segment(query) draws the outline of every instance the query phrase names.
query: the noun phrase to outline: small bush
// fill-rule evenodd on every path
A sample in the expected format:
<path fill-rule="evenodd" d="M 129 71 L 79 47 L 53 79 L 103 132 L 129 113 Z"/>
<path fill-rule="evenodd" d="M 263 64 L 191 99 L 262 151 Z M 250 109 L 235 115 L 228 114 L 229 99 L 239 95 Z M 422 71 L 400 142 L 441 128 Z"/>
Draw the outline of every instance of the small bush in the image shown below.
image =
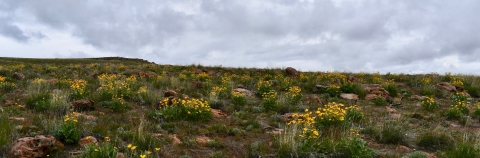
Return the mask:
<path fill-rule="evenodd" d="M 353 137 L 355 138 L 347 139 L 343 139 L 341 145 L 341 149 L 342 155 L 339 157 L 344 157 L 367 158 L 374 157 L 376 153 L 374 152 L 376 151 L 368 147 L 366 142 L 363 140 L 357 137 Z"/>
<path fill-rule="evenodd" d="M 371 101 L 377 106 L 387 106 L 388 104 L 388 102 L 382 97 L 377 97 Z"/>
<path fill-rule="evenodd" d="M 246 104 L 247 102 L 246 94 L 241 92 L 238 92 L 234 91 L 236 92 L 231 92 L 231 99 L 233 104 L 238 106 L 242 106 Z"/>
<path fill-rule="evenodd" d="M 473 144 L 472 144 L 464 142 L 463 143 L 459 143 L 456 147 L 446 151 L 445 154 L 447 157 L 456 158 L 460 157 L 467 158 L 476 158 L 480 157 L 480 149 Z"/>
<path fill-rule="evenodd" d="M 108 142 L 107 142 L 100 145 L 87 145 L 85 146 L 82 154 L 77 157 L 79 158 L 116 158 L 118 152 L 114 145 Z"/>
<path fill-rule="evenodd" d="M 450 149 L 452 146 L 453 148 L 454 140 L 450 135 L 449 135 L 445 133 L 434 131 L 428 131 L 421 134 L 417 137 L 417 145 L 423 148 L 423 149 L 432 151 Z"/>
<path fill-rule="evenodd" d="M 423 108 L 428 111 L 432 111 L 438 108 L 439 107 L 438 103 L 436 103 L 433 97 L 426 97 L 422 102 L 421 104 L 422 108 Z"/>
<path fill-rule="evenodd" d="M 396 123 L 390 123 L 386 122 L 375 136 L 375 138 L 378 142 L 388 144 L 405 144 L 406 140 L 406 133 L 404 128 L 400 125 Z"/>
<path fill-rule="evenodd" d="M 155 117 L 162 118 L 168 120 L 181 120 L 200 121 L 204 121 L 209 120 L 212 118 L 212 114 L 208 102 L 200 99 L 194 99 L 196 98 L 186 100 L 182 100 L 177 98 L 172 99 L 171 104 L 168 104 L 168 103 L 169 98 L 166 98 L 163 102 L 167 102 L 161 109 L 155 112 Z"/>
<path fill-rule="evenodd" d="M 266 111 L 276 111 L 278 109 L 277 98 L 277 93 L 274 91 L 270 91 L 270 92 L 262 94 L 262 96 L 263 100 L 262 105 Z"/>
<path fill-rule="evenodd" d="M 77 119 L 78 115 L 76 112 L 71 113 L 73 114 L 67 115 L 65 116 L 64 120 L 64 124 L 60 125 L 60 126 L 55 133 L 56 138 L 65 143 L 69 144 L 73 144 L 77 143 L 81 136 L 80 134 L 80 130 L 79 130 L 77 125 L 78 121 Z"/>

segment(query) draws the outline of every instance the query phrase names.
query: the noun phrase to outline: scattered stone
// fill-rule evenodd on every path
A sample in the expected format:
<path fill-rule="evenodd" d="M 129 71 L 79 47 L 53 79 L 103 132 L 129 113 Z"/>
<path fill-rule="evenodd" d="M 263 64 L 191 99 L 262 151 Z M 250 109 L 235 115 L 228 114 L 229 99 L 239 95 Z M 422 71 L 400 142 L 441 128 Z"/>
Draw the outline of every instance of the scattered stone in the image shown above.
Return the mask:
<path fill-rule="evenodd" d="M 14 127 L 16 128 L 14 129 L 19 130 L 21 130 L 25 127 L 22 125 L 18 125 Z"/>
<path fill-rule="evenodd" d="M 178 145 L 182 144 L 181 140 L 178 138 L 176 134 L 173 134 L 168 136 L 170 137 L 168 138 L 172 139 L 172 144 L 174 145 Z"/>
<path fill-rule="evenodd" d="M 367 97 L 366 95 L 365 100 L 372 100 L 378 97 L 382 97 L 384 100 L 388 100 L 390 95 L 388 91 L 381 87 L 381 85 L 377 84 L 363 84 L 362 86 L 364 89 L 366 93 L 367 91 Z M 372 95 L 373 94 L 375 95 Z"/>
<path fill-rule="evenodd" d="M 98 145 L 98 142 L 96 138 L 92 136 L 87 136 L 85 137 L 80 139 L 78 143 L 79 145 L 83 147 L 87 145 Z"/>
<path fill-rule="evenodd" d="M 271 130 L 266 132 L 268 134 L 278 135 L 283 133 L 284 131 L 284 129 L 276 128 L 275 128 Z"/>
<path fill-rule="evenodd" d="M 146 71 L 148 72 L 140 72 L 138 75 L 143 78 L 154 78 L 158 75 L 156 73 L 151 71 Z"/>
<path fill-rule="evenodd" d="M 341 93 L 340 97 L 344 99 L 351 100 L 359 100 L 358 95 L 357 94 L 347 93 Z"/>
<path fill-rule="evenodd" d="M 23 80 L 25 77 L 26 76 L 21 73 L 15 72 L 12 76 L 12 78 L 19 80 Z"/>
<path fill-rule="evenodd" d="M 228 116 L 227 114 L 220 110 L 216 109 L 211 109 L 212 114 L 214 118 L 227 118 Z"/>
<path fill-rule="evenodd" d="M 71 102 L 71 105 L 75 111 L 90 111 L 95 109 L 94 105 L 94 101 L 90 100 L 82 99 L 83 100 L 78 100 Z"/>
<path fill-rule="evenodd" d="M 252 91 L 242 88 L 236 88 L 231 91 L 233 92 L 239 92 L 244 94 L 248 97 L 255 97 L 254 93 Z"/>
<path fill-rule="evenodd" d="M 299 76 L 299 74 L 297 70 L 291 67 L 287 67 L 286 70 L 287 75 L 290 76 L 295 77 Z"/>
<path fill-rule="evenodd" d="M 197 137 L 195 140 L 199 146 L 206 146 L 209 141 L 213 141 L 208 137 L 204 136 L 199 136 L 201 137 Z"/>
<path fill-rule="evenodd" d="M 58 81 L 59 80 L 54 78 L 52 79 L 46 80 L 47 83 L 51 85 L 56 84 Z"/>
<path fill-rule="evenodd" d="M 164 97 L 166 98 L 173 97 L 177 96 L 177 92 L 176 92 L 173 90 L 168 90 L 164 92 Z"/>
<path fill-rule="evenodd" d="M 412 100 L 415 100 L 420 101 L 425 99 L 426 97 L 425 96 L 413 95 L 409 98 Z"/>
<path fill-rule="evenodd" d="M 354 83 L 360 80 L 356 77 L 354 76 L 349 76 L 347 79 L 348 82 Z"/>
<path fill-rule="evenodd" d="M 368 101 L 376 99 L 378 96 L 375 94 L 368 94 L 365 96 L 365 100 L 369 100 Z"/>
<path fill-rule="evenodd" d="M 401 145 L 400 144 L 397 148 L 397 150 L 400 150 L 402 152 L 407 153 L 411 151 L 412 150 L 408 147 Z"/>
<path fill-rule="evenodd" d="M 26 137 L 18 139 L 13 143 L 13 147 L 11 149 L 9 153 L 10 157 L 19 158 L 30 158 L 47 157 L 50 153 L 51 152 L 55 151 L 61 145 L 57 143 L 57 140 L 52 136 L 48 135 L 46 136 L 42 135 L 38 135 L 34 137 Z"/>
<path fill-rule="evenodd" d="M 245 89 L 245 86 L 241 84 L 238 84 L 236 88 L 240 88 Z"/>
<path fill-rule="evenodd" d="M 21 121 L 19 122 L 24 122 L 26 119 L 22 117 L 9 117 L 10 120 Z"/>
<path fill-rule="evenodd" d="M 318 89 L 326 89 L 330 86 L 328 85 L 323 84 L 321 85 L 316 85 L 315 88 Z"/>
<path fill-rule="evenodd" d="M 79 113 L 78 112 L 79 117 L 80 117 L 87 121 L 94 121 L 98 118 L 92 115 L 90 115 Z"/>
<path fill-rule="evenodd" d="M 203 88 L 204 86 L 204 82 L 198 81 L 192 81 L 190 85 L 192 87 L 199 88 Z"/>
<path fill-rule="evenodd" d="M 116 156 L 116 158 L 125 158 L 125 156 L 122 152 L 118 152 Z"/>
<path fill-rule="evenodd" d="M 442 82 L 435 85 L 435 89 L 442 91 L 455 92 L 459 92 L 463 91 L 463 88 L 457 85 L 452 84 L 447 82 Z"/>
<path fill-rule="evenodd" d="M 389 107 L 386 107 L 386 110 L 389 115 L 393 118 L 396 118 L 397 119 L 401 117 L 401 114 L 397 113 L 398 112 L 394 109 Z"/>
<path fill-rule="evenodd" d="M 293 120 L 294 119 L 292 115 L 294 114 L 292 113 L 286 113 L 282 115 L 281 116 L 281 120 L 284 122 L 289 122 Z"/>

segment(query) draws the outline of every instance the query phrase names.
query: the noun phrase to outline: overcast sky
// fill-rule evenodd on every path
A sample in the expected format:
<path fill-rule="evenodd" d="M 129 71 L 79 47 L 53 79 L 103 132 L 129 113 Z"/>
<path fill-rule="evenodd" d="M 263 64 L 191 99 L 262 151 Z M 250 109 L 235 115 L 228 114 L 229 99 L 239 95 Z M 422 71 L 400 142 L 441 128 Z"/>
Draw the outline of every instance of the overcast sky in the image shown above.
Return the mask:
<path fill-rule="evenodd" d="M 123 57 L 142 58 L 160 64 L 200 64 L 209 66 L 280 68 L 290 66 L 302 71 L 325 71 L 415 73 L 446 72 L 476 74 L 480 74 L 480 1 L 476 0 L 320 0 L 176 0 L 118 0 L 112 1 L 90 0 L 0 0 L 0 56 L 17 57 L 56 58 L 119 56 Z"/>

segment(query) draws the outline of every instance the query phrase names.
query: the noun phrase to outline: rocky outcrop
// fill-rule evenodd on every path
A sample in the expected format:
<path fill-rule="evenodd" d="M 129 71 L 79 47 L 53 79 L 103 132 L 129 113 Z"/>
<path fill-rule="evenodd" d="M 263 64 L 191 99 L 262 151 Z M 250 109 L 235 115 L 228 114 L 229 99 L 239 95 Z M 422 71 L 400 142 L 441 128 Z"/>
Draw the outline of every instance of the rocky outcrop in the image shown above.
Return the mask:
<path fill-rule="evenodd" d="M 47 157 L 51 152 L 55 151 L 60 144 L 57 144 L 57 140 L 52 136 L 36 135 L 38 136 L 32 137 L 27 137 L 21 138 L 17 140 L 13 143 L 13 146 L 10 151 L 10 157 L 19 158 L 30 158 Z"/>
<path fill-rule="evenodd" d="M 341 93 L 340 96 L 341 98 L 349 100 L 359 100 L 359 98 L 357 94 L 345 93 Z"/>
<path fill-rule="evenodd" d="M 21 73 L 15 72 L 12 76 L 12 78 L 19 80 L 21 80 L 25 79 L 25 75 L 24 75 Z"/>
<path fill-rule="evenodd" d="M 96 138 L 92 136 L 86 136 L 88 137 L 81 138 L 78 143 L 79 145 L 83 147 L 87 145 L 98 145 L 98 142 Z"/>
<path fill-rule="evenodd" d="M 288 76 L 296 77 L 300 75 L 299 74 L 297 70 L 291 67 L 287 67 L 285 70 Z"/>
<path fill-rule="evenodd" d="M 255 97 L 254 93 L 252 91 L 242 88 L 236 88 L 231 91 L 233 92 L 239 92 L 245 94 L 246 97 Z"/>
<path fill-rule="evenodd" d="M 95 102 L 91 100 L 81 99 L 83 100 L 78 100 L 71 102 L 71 107 L 76 111 L 90 111 L 95 110 L 94 103 Z"/>
<path fill-rule="evenodd" d="M 435 89 L 439 90 L 440 91 L 457 92 L 461 92 L 463 91 L 463 87 L 456 85 L 446 82 L 442 82 L 435 85 Z"/>
<path fill-rule="evenodd" d="M 382 97 L 384 100 L 388 100 L 388 99 L 390 95 L 388 91 L 381 87 L 381 85 L 377 84 L 364 84 L 362 86 L 367 94 L 365 98 L 365 100 L 372 100 L 378 97 Z"/>

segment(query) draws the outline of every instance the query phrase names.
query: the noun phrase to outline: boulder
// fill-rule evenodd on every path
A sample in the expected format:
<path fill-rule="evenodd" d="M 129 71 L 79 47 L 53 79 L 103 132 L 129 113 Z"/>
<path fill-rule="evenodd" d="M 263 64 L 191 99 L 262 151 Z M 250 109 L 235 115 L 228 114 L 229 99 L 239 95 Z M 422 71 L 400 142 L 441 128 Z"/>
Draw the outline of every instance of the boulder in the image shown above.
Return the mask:
<path fill-rule="evenodd" d="M 358 95 L 357 94 L 345 93 L 341 93 L 340 97 L 344 99 L 351 100 L 359 100 Z"/>
<path fill-rule="evenodd" d="M 287 67 L 286 70 L 285 70 L 288 76 L 296 77 L 300 75 L 299 74 L 297 70 L 291 67 Z"/>
<path fill-rule="evenodd" d="M 354 76 L 349 76 L 347 79 L 347 81 L 351 83 L 355 83 L 356 82 L 360 80 L 356 77 Z"/>
<path fill-rule="evenodd" d="M 177 92 L 176 92 L 173 90 L 168 90 L 164 92 L 164 97 L 166 98 L 173 97 L 177 96 Z"/>
<path fill-rule="evenodd" d="M 79 145 L 83 147 L 87 145 L 98 145 L 98 142 L 96 138 L 92 136 L 86 136 L 88 137 L 81 138 L 78 143 Z"/>
<path fill-rule="evenodd" d="M 227 114 L 220 110 L 216 109 L 211 109 L 212 114 L 214 118 L 227 118 L 228 116 Z"/>
<path fill-rule="evenodd" d="M 369 100 L 368 101 L 376 99 L 378 96 L 375 94 L 368 94 L 365 96 L 365 100 Z"/>
<path fill-rule="evenodd" d="M 90 100 L 82 99 L 83 100 L 78 100 L 71 102 L 71 107 L 76 111 L 90 111 L 95 109 L 94 105 L 94 101 Z"/>
<path fill-rule="evenodd" d="M 275 128 L 273 129 L 265 132 L 268 134 L 277 135 L 278 135 L 282 134 L 284 131 L 284 129 L 279 128 Z"/>
<path fill-rule="evenodd" d="M 199 146 L 206 146 L 208 142 L 212 141 L 213 140 L 208 137 L 204 136 L 199 136 L 201 137 L 197 137 L 195 140 Z"/>
<path fill-rule="evenodd" d="M 459 86 L 451 84 L 451 83 L 446 82 L 442 82 L 435 85 L 435 89 L 442 91 L 455 92 L 459 92 L 463 91 L 463 88 Z"/>
<path fill-rule="evenodd" d="M 57 144 L 57 140 L 52 136 L 48 135 L 46 136 L 42 135 L 38 135 L 34 137 L 27 137 L 21 138 L 15 141 L 9 153 L 10 157 L 19 158 L 29 158 L 46 157 L 52 152 L 56 150 L 58 146 L 61 146 L 61 144 Z"/>
<path fill-rule="evenodd" d="M 233 92 L 239 92 L 244 94 L 248 97 L 255 97 L 254 93 L 252 91 L 242 88 L 236 88 L 231 91 Z"/>
<path fill-rule="evenodd" d="M 12 76 L 12 78 L 19 80 L 23 80 L 25 77 L 26 76 L 21 73 L 15 72 Z"/>
<path fill-rule="evenodd" d="M 172 144 L 174 145 L 178 145 L 182 144 L 181 140 L 178 138 L 176 134 L 173 134 L 168 136 L 171 140 L 172 138 Z"/>
<path fill-rule="evenodd" d="M 415 100 L 420 101 L 425 99 L 426 97 L 425 96 L 413 95 L 409 98 L 412 100 Z"/>
<path fill-rule="evenodd" d="M 192 87 L 199 88 L 203 88 L 205 83 L 206 82 L 198 81 L 192 81 L 190 85 Z"/>
<path fill-rule="evenodd" d="M 365 98 L 366 100 L 372 100 L 372 98 L 375 99 L 377 97 L 383 97 L 387 101 L 390 95 L 388 91 L 381 87 L 381 85 L 377 84 L 363 84 L 362 87 L 363 87 L 365 92 L 367 92 L 367 96 Z M 375 97 L 373 96 L 374 94 L 375 96 Z M 367 98 L 368 96 L 368 99 Z"/>

